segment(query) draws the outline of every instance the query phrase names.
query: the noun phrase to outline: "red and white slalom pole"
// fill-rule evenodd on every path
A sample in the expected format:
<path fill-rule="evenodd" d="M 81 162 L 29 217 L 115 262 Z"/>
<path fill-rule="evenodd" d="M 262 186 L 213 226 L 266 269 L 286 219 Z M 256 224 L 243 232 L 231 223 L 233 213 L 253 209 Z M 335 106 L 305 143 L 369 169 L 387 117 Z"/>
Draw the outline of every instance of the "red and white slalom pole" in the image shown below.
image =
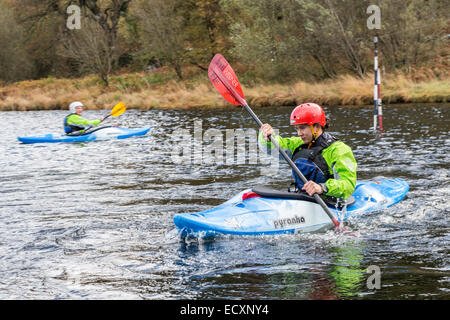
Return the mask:
<path fill-rule="evenodd" d="M 377 48 L 378 38 L 376 35 L 374 38 L 374 131 L 378 130 L 377 129 L 377 120 L 379 124 L 379 130 L 381 131 L 383 130 L 382 121 L 382 106 L 381 91 L 380 87 L 381 83 L 380 72 L 378 65 L 378 52 Z"/>

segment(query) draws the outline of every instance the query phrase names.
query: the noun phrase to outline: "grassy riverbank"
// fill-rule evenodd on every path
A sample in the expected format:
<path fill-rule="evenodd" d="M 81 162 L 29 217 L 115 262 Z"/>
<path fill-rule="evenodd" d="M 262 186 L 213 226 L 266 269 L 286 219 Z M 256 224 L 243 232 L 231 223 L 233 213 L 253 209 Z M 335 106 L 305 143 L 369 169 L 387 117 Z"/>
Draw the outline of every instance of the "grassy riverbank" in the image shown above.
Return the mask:
<path fill-rule="evenodd" d="M 63 79 L 49 78 L 32 81 L 24 81 L 0 87 L 0 111 L 20 110 L 18 111 L 67 109 L 68 104 L 75 100 L 82 101 L 88 109 L 109 109 L 119 101 L 124 101 L 129 109 L 176 108 L 219 108 L 230 106 L 217 92 L 208 81 L 206 73 L 193 70 L 186 72 L 186 81 L 178 81 L 172 72 L 163 68 L 156 72 L 148 73 L 126 73 L 110 77 L 110 87 L 105 87 L 95 75 L 77 79 Z M 254 107 L 289 105 L 293 106 L 306 101 L 312 101 L 325 105 L 371 105 L 373 97 L 373 74 L 363 79 L 347 75 L 331 80 L 314 83 L 298 82 L 291 84 L 256 84 L 250 87 L 243 85 L 244 93 L 250 105 Z M 450 102 L 450 78 L 446 76 L 437 77 L 433 72 L 425 70 L 419 73 L 421 77 L 407 76 L 402 74 L 388 75 L 382 79 L 382 95 L 384 103 L 415 103 Z"/>

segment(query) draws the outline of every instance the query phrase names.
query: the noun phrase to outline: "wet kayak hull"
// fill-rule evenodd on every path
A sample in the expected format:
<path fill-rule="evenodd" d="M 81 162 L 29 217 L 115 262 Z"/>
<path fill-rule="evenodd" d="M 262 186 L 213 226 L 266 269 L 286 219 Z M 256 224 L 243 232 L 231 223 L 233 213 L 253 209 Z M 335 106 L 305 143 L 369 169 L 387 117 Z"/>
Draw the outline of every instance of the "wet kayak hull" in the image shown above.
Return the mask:
<path fill-rule="evenodd" d="M 321 206 L 311 201 L 255 196 L 248 198 L 248 194 L 252 193 L 252 189 L 248 189 L 241 192 L 217 207 L 198 213 L 186 213 L 174 215 L 174 223 L 182 236 L 209 238 L 222 234 L 241 235 L 253 235 L 316 232 L 332 228 L 333 224 Z M 409 189 L 408 183 L 400 179 L 387 179 L 389 180 L 366 181 L 358 182 L 353 196 L 355 201 L 344 210 L 340 210 L 335 207 L 329 207 L 339 221 L 344 221 L 354 216 L 373 211 L 382 210 L 399 202 L 404 198 Z"/>
<path fill-rule="evenodd" d="M 38 143 L 80 142 L 85 142 L 97 140 L 124 139 L 135 136 L 141 136 L 146 134 L 150 129 L 150 127 L 137 128 L 133 129 L 124 128 L 116 127 L 105 127 L 88 134 L 78 136 L 74 136 L 51 133 L 43 135 L 32 136 L 24 137 L 18 137 L 19 141 L 25 144 Z"/>

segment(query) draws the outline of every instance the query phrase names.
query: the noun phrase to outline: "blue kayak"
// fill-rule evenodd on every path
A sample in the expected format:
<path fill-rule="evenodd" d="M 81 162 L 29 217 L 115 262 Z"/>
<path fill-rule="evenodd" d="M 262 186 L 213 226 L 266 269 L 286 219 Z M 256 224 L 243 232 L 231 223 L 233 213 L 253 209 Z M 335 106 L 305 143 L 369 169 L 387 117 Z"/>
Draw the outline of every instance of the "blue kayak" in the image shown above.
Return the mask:
<path fill-rule="evenodd" d="M 74 135 L 74 136 L 62 134 L 52 133 L 42 135 L 22 137 L 18 137 L 18 140 L 25 144 L 36 143 L 46 143 L 69 142 L 85 142 L 97 140 L 124 139 L 135 136 L 141 136 L 146 134 L 150 129 L 150 127 L 137 128 L 133 129 L 124 128 L 116 127 L 101 127 L 103 128 L 98 128 L 89 133 L 82 135 Z"/>
<path fill-rule="evenodd" d="M 318 232 L 332 228 L 333 224 L 321 206 L 315 202 L 314 198 L 306 194 L 273 190 L 263 186 L 258 186 L 252 189 L 244 190 L 221 205 L 199 213 L 182 213 L 174 216 L 174 222 L 181 235 L 202 238 L 212 238 L 222 234 L 241 235 L 257 235 L 314 232 Z M 352 196 L 348 199 L 346 204 L 338 203 L 327 203 L 332 212 L 341 222 L 358 215 L 365 213 L 384 209 L 397 203 L 403 199 L 409 190 L 409 186 L 406 181 L 399 179 L 388 179 L 384 180 L 359 181 Z"/>

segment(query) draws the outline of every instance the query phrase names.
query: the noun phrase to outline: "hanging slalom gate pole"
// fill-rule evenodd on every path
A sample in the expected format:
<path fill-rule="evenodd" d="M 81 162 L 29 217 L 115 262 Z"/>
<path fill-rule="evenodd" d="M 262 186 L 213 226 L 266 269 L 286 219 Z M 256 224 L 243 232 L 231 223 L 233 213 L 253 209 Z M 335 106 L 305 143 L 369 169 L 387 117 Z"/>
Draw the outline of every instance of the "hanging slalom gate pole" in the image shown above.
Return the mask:
<path fill-rule="evenodd" d="M 378 52 L 377 48 L 378 38 L 377 34 L 374 38 L 374 131 L 378 130 L 377 129 L 377 119 L 379 124 L 379 130 L 381 131 L 383 130 L 382 121 L 382 107 L 381 90 L 380 86 L 381 82 L 380 75 L 380 71 L 378 65 Z"/>

